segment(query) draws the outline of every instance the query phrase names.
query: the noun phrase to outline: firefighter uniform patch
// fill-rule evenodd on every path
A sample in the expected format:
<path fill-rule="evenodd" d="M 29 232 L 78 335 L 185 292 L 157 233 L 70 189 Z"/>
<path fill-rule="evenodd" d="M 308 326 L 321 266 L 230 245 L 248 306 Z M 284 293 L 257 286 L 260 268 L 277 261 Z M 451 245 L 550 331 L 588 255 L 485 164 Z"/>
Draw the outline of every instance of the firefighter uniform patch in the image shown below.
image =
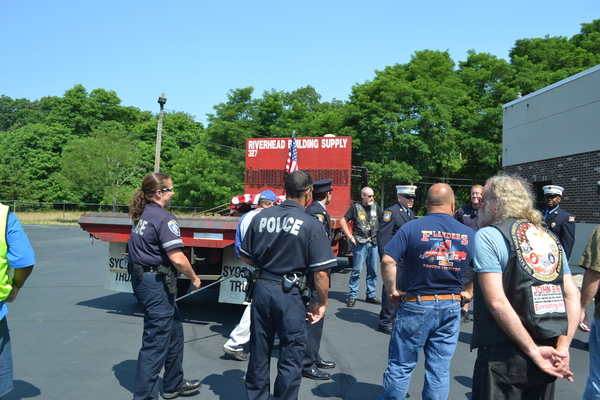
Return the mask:
<path fill-rule="evenodd" d="M 383 215 L 383 221 L 385 222 L 389 222 L 392 216 L 392 212 L 386 210 Z"/>
<path fill-rule="evenodd" d="M 570 221 L 568 222 L 575 222 L 575 216 L 569 216 L 568 220 Z"/>
<path fill-rule="evenodd" d="M 321 223 L 324 223 L 325 219 L 325 218 L 324 214 L 316 213 L 318 214 L 314 214 L 314 217 L 318 219 Z"/>

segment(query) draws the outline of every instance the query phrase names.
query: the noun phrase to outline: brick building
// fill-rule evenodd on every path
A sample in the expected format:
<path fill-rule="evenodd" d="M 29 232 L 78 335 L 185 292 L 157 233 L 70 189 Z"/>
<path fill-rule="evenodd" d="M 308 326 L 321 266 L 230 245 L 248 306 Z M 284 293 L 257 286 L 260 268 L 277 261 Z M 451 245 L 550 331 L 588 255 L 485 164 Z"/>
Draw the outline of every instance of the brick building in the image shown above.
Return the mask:
<path fill-rule="evenodd" d="M 600 176 L 600 65 L 599 65 L 504 105 L 503 110 L 503 168 L 505 172 L 518 174 L 534 184 L 540 210 L 545 208 L 542 187 L 549 184 L 562 186 L 566 190 L 560 206 L 577 217 L 576 240 L 570 264 L 577 264 L 582 251 L 594 227 L 600 223 L 600 195 L 598 191 Z"/>

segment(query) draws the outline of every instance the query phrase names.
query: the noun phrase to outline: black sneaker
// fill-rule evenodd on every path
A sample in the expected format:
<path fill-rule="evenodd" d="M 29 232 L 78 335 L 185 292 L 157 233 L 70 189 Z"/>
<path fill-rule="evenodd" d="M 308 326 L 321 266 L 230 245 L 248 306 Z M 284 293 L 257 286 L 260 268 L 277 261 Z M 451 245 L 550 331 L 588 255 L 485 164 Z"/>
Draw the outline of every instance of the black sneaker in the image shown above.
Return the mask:
<path fill-rule="evenodd" d="M 172 399 L 177 397 L 180 395 L 188 395 L 193 393 L 199 390 L 202 385 L 200 380 L 191 380 L 193 381 L 184 380 L 183 385 L 174 392 L 170 393 L 163 393 L 163 398 L 168 399 Z"/>
<path fill-rule="evenodd" d="M 356 302 L 356 298 L 350 297 L 349 297 L 347 301 L 347 307 L 354 307 L 354 306 Z"/>
<path fill-rule="evenodd" d="M 381 304 L 381 301 L 375 296 L 371 297 L 367 297 L 366 299 L 366 303 L 369 303 L 379 305 Z"/>
<path fill-rule="evenodd" d="M 468 311 L 461 309 L 461 324 L 465 324 L 470 322 L 470 317 Z"/>

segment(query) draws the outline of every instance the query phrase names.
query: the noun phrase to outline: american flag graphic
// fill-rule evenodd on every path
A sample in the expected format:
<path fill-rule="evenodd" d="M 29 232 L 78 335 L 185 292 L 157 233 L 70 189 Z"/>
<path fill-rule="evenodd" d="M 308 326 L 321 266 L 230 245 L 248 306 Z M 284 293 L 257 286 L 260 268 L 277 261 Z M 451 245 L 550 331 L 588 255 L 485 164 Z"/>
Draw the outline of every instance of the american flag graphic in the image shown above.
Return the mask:
<path fill-rule="evenodd" d="M 293 172 L 297 170 L 298 170 L 298 160 L 296 142 L 296 134 L 294 130 L 292 137 L 290 148 L 286 164 L 286 172 L 289 173 Z"/>

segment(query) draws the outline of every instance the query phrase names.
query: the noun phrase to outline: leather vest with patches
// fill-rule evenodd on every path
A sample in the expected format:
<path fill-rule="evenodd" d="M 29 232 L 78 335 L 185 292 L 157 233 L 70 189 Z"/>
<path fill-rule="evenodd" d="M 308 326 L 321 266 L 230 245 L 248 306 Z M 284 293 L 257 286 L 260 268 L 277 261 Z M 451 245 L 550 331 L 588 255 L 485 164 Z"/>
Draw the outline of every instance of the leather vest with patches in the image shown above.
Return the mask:
<path fill-rule="evenodd" d="M 374 203 L 370 208 L 370 213 L 368 213 L 360 202 L 355 203 L 357 214 L 354 224 L 355 228 L 353 233 L 356 240 L 359 244 L 363 244 L 370 240 L 372 241 L 374 245 L 377 245 L 377 238 L 376 236 L 379 225 L 379 221 L 377 213 L 377 208 Z"/>
<path fill-rule="evenodd" d="M 536 227 L 525 219 L 507 221 L 493 226 L 499 230 L 510 244 L 510 253 L 507 265 L 502 275 L 504 292 L 511 305 L 519 316 L 522 323 L 534 340 L 539 340 L 553 338 L 567 333 L 567 321 L 566 304 L 564 299 L 562 247 L 554 234 L 546 229 Z M 478 281 L 475 278 L 475 299 L 474 304 L 475 320 L 471 348 L 477 348 L 511 340 L 498 324 L 488 310 Z"/>

